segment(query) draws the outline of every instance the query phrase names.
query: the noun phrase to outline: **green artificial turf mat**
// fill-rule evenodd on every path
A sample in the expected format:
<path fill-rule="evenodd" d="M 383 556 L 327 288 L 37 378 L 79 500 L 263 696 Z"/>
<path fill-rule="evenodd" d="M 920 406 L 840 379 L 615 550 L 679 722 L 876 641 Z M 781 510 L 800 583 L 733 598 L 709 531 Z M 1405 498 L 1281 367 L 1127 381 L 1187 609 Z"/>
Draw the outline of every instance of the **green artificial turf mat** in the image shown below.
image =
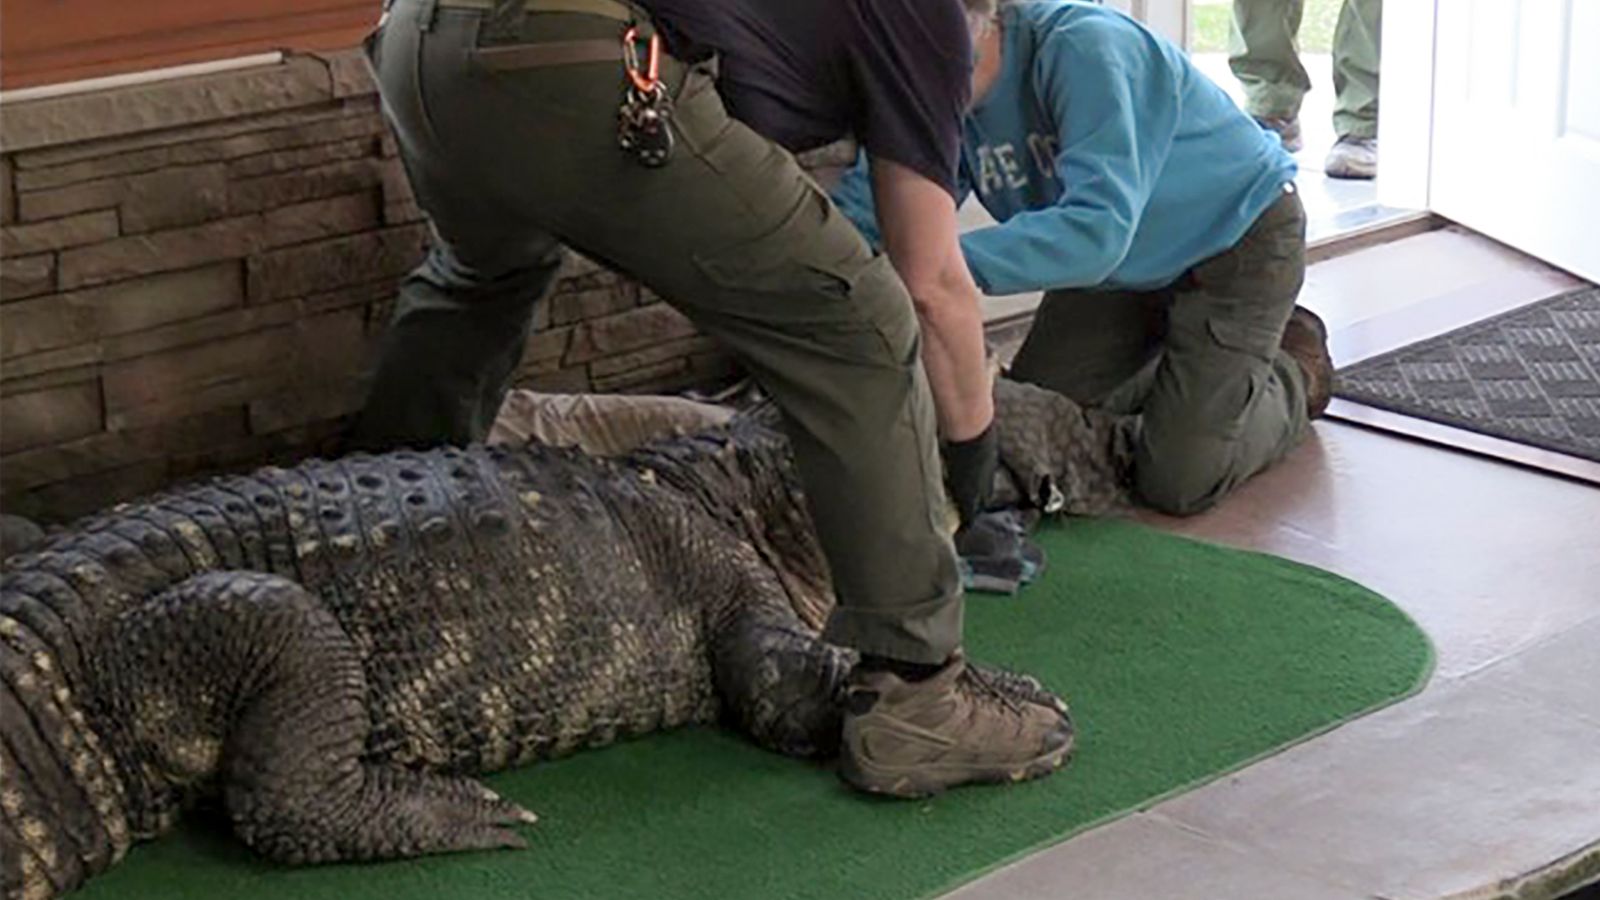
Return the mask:
<path fill-rule="evenodd" d="M 178 833 L 135 849 L 126 861 L 89 885 L 84 898 L 351 900 L 438 900 L 442 898 L 910 898 L 946 890 L 1017 856 L 1210 779 L 1418 690 L 1432 669 L 1432 645 L 1407 616 L 1379 596 L 1337 576 L 1268 556 L 1218 548 L 1117 521 L 1076 521 L 1040 532 L 1052 564 L 1042 579 L 1015 598 L 976 596 L 969 600 L 968 644 L 971 657 L 1032 672 L 1068 695 L 1081 730 L 1076 760 L 1053 778 L 1018 786 L 967 788 L 922 802 L 889 801 L 852 794 L 826 767 L 761 752 L 731 732 L 706 727 L 665 734 L 486 779 L 495 788 L 540 813 L 542 822 L 526 830 L 532 849 L 296 870 L 276 868 L 252 857 L 216 819 L 190 820 Z"/>

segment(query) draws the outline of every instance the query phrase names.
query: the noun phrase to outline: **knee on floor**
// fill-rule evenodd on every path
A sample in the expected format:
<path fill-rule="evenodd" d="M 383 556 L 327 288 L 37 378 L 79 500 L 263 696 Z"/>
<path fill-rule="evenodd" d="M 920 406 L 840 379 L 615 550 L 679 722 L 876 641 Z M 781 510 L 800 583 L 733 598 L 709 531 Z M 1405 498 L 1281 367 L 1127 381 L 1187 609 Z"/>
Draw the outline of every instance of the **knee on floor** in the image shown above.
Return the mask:
<path fill-rule="evenodd" d="M 1196 465 L 1181 462 L 1168 465 L 1155 465 L 1144 459 L 1135 467 L 1134 478 L 1136 494 L 1145 505 L 1159 512 L 1174 516 L 1189 516 L 1204 512 L 1216 505 L 1228 488 L 1227 472 L 1217 467 Z"/>

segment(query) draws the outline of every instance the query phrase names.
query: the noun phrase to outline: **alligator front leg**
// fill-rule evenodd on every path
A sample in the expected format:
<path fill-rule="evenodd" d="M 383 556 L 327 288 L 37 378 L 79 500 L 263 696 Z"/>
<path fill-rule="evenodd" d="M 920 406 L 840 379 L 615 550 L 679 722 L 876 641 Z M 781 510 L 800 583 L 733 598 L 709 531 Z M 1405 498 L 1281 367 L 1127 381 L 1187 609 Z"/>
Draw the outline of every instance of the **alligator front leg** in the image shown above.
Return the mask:
<path fill-rule="evenodd" d="M 718 692 L 735 723 L 756 742 L 778 752 L 797 757 L 831 757 L 838 752 L 841 736 L 845 680 L 859 656 L 853 651 L 825 643 L 779 600 L 753 601 L 731 616 L 713 637 L 713 667 Z"/>
<path fill-rule="evenodd" d="M 717 689 L 735 723 L 757 743 L 784 754 L 799 757 L 831 757 L 838 752 L 841 736 L 845 682 L 859 655 L 854 651 L 825 643 L 793 614 L 775 603 L 754 604 L 733 616 L 714 638 L 714 666 Z M 1068 714 L 1066 703 L 1032 676 L 997 667 L 970 663 L 1000 693 L 1019 702 L 1038 703 Z"/>
<path fill-rule="evenodd" d="M 291 864 L 400 857 L 447 851 L 526 846 L 507 825 L 534 821 L 534 815 L 470 780 L 372 763 L 362 757 L 370 726 L 365 673 L 353 642 L 319 600 L 295 583 L 279 577 L 248 572 L 218 572 L 194 577 L 123 616 L 108 648 L 107 692 L 120 698 L 121 718 L 133 731 L 141 770 L 165 784 L 151 786 L 153 795 L 181 796 L 186 787 L 219 782 L 225 807 L 240 837 L 263 855 Z"/>

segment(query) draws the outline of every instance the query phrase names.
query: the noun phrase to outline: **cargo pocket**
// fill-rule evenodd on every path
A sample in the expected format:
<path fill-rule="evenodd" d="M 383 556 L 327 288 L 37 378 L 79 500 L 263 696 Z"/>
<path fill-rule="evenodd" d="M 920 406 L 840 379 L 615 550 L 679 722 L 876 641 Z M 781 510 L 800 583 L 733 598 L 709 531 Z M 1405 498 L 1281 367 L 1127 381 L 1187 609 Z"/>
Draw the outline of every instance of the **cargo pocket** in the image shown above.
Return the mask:
<path fill-rule="evenodd" d="M 1236 439 L 1242 432 L 1245 415 L 1265 392 L 1271 373 L 1271 363 L 1277 352 L 1279 336 L 1273 329 L 1231 319 L 1212 318 L 1207 321 L 1208 334 L 1221 352 L 1213 354 L 1197 376 L 1212 383 L 1192 392 L 1206 408 L 1195 411 L 1199 416 L 1195 424 L 1203 431 L 1226 440 Z"/>
<path fill-rule="evenodd" d="M 784 314 L 804 318 L 814 314 L 826 318 L 835 314 L 827 309 L 834 302 L 847 302 L 861 272 L 871 258 L 851 235 L 832 234 L 827 198 L 806 191 L 792 209 L 783 214 L 777 225 L 756 237 L 727 248 L 697 255 L 696 263 L 705 276 L 720 287 L 735 290 L 753 289 L 781 293 L 797 290 L 818 293 L 817 302 L 790 310 Z"/>
<path fill-rule="evenodd" d="M 749 320 L 809 339 L 863 362 L 882 362 L 886 352 L 896 365 L 902 365 L 916 352 L 916 324 L 907 293 L 885 257 L 872 252 L 852 226 L 817 187 L 802 180 L 798 203 L 781 215 L 777 224 L 750 240 L 696 256 L 694 262 L 704 278 L 716 287 L 716 314 Z"/>
<path fill-rule="evenodd" d="M 1264 364 L 1270 364 L 1275 357 L 1281 340 L 1281 330 L 1253 323 L 1230 318 L 1212 317 L 1207 320 L 1207 329 L 1213 341 L 1224 349 L 1245 354 Z"/>
<path fill-rule="evenodd" d="M 670 84 L 677 83 L 673 93 L 671 124 L 685 151 L 693 154 L 721 173 L 721 169 L 712 150 L 725 143 L 733 126 L 733 120 L 728 114 L 715 85 L 719 68 L 719 58 L 713 57 L 691 64 L 680 64 L 681 72 L 674 76 L 671 72 L 663 77 Z M 677 62 L 669 58 L 668 63 Z"/>

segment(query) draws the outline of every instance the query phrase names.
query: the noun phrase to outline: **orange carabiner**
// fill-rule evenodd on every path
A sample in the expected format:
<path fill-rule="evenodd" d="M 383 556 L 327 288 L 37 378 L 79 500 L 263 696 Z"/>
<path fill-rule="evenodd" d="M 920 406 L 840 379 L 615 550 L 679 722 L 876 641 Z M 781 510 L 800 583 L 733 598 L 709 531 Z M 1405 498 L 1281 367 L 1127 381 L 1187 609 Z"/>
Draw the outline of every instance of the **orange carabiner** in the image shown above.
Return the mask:
<path fill-rule="evenodd" d="M 637 48 L 639 39 L 637 26 L 629 26 L 622 38 L 625 51 L 625 69 L 634 88 L 642 94 L 649 94 L 658 90 L 660 85 L 659 74 L 661 46 L 659 34 L 652 34 L 649 39 L 648 52 L 644 72 L 640 71 Z"/>

